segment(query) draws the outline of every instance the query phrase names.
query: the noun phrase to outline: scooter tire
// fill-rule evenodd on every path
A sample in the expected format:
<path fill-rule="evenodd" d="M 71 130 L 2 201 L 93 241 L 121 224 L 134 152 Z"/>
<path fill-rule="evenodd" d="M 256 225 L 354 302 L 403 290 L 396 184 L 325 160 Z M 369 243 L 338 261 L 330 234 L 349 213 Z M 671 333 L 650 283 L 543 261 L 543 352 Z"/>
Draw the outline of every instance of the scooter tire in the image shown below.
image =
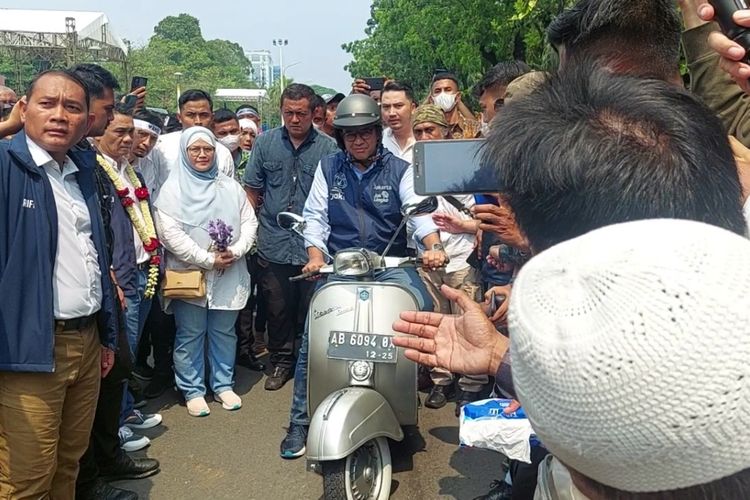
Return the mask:
<path fill-rule="evenodd" d="M 343 459 L 322 463 L 322 470 L 324 490 L 323 500 L 356 500 L 363 498 L 378 500 L 387 500 L 390 496 L 392 477 L 392 461 L 388 441 L 384 436 L 369 441 L 349 456 Z M 364 492 L 355 492 L 352 486 L 352 479 L 351 475 L 354 457 L 359 453 L 368 453 L 367 449 L 375 455 L 376 463 L 379 463 L 376 488 L 375 497 L 370 494 L 363 496 Z"/>

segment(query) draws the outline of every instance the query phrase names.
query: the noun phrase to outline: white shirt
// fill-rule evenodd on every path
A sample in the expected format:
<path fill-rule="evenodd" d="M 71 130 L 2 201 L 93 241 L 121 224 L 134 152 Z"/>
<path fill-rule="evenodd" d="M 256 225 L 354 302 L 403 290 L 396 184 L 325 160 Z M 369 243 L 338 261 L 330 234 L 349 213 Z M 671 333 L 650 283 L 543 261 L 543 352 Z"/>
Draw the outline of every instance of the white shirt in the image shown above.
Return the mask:
<path fill-rule="evenodd" d="M 143 158 L 136 158 L 133 163 L 133 165 L 137 172 L 141 174 L 149 191 L 150 197 L 152 202 L 156 199 L 158 192 L 159 185 L 157 181 L 157 174 L 151 153 L 145 157 Z"/>
<path fill-rule="evenodd" d="M 450 261 L 445 270 L 449 274 L 469 267 L 467 260 L 471 255 L 475 249 L 476 237 L 476 233 L 470 233 L 453 234 L 441 231 L 440 235 L 442 244 L 446 253 L 449 257 Z M 445 213 L 456 216 L 463 220 L 471 220 L 470 216 L 460 211 L 452 205 L 443 197 L 438 197 L 438 208 L 435 213 Z M 471 208 L 475 203 L 474 197 L 470 195 L 455 195 L 456 200 L 460 202 L 467 208 Z"/>
<path fill-rule="evenodd" d="M 161 135 L 155 147 L 150 154 L 154 169 L 155 187 L 158 190 L 167 179 L 171 170 L 179 167 L 180 155 L 180 142 L 181 132 L 177 131 L 165 135 Z M 218 141 L 216 144 L 216 153 L 217 164 L 220 172 L 233 179 L 235 167 L 234 160 L 230 151 Z"/>
<path fill-rule="evenodd" d="M 101 309 L 102 299 L 102 284 L 97 251 L 93 242 L 91 216 L 75 175 L 79 170 L 73 161 L 67 156 L 61 170 L 57 162 L 44 150 L 27 137 L 27 146 L 36 165 L 44 169 L 50 182 L 57 211 L 58 225 L 57 230 L 58 238 L 53 275 L 53 309 L 55 320 L 65 320 L 89 316 Z"/>
<path fill-rule="evenodd" d="M 222 272 L 213 269 L 214 263 L 214 253 L 201 246 L 192 239 L 180 222 L 157 209 L 155 214 L 158 233 L 167 251 L 166 264 L 167 269 L 190 269 L 201 268 L 205 270 L 206 288 L 206 297 L 201 299 L 190 299 L 185 301 L 198 306 L 216 310 L 242 310 L 248 300 L 250 289 L 250 277 L 244 255 L 250 251 L 256 239 L 258 223 L 255 213 L 248 201 L 242 187 L 235 182 L 235 195 L 237 202 L 237 209 L 242 216 L 238 238 L 228 248 L 237 259 L 230 267 Z M 169 311 L 171 299 L 164 299 L 163 306 L 165 311 Z"/>
<path fill-rule="evenodd" d="M 411 164 L 413 163 L 413 149 L 416 142 L 415 138 L 412 136 L 403 150 L 401 148 L 393 133 L 392 129 L 386 128 L 383 133 L 383 137 L 382 142 L 384 147 L 390 151 L 391 153 L 399 158 L 404 160 Z"/>
<path fill-rule="evenodd" d="M 135 195 L 135 188 L 129 178 L 125 170 L 128 162 L 122 159 L 119 163 L 105 154 L 99 153 L 107 162 L 114 167 L 119 177 L 129 191 L 129 197 L 134 201 L 133 205 L 136 215 L 142 224 L 144 220 L 141 210 L 139 201 Z M 150 256 L 146 251 L 140 236 L 131 221 L 131 225 L 133 233 L 136 263 L 141 264 L 148 262 L 150 260 Z"/>

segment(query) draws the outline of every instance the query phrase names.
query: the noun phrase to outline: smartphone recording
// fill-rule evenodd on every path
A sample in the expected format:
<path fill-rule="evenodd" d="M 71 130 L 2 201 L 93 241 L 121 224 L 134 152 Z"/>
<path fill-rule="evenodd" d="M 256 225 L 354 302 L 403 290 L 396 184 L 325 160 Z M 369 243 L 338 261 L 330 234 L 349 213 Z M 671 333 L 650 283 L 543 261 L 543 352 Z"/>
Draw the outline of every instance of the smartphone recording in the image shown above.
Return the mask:
<path fill-rule="evenodd" d="M 446 140 L 424 141 L 417 142 L 414 147 L 414 160 L 413 164 L 415 180 L 415 192 L 420 195 L 474 194 L 481 193 L 495 193 L 502 191 L 496 169 L 482 165 L 482 150 L 485 140 L 480 138 L 470 140 Z"/>

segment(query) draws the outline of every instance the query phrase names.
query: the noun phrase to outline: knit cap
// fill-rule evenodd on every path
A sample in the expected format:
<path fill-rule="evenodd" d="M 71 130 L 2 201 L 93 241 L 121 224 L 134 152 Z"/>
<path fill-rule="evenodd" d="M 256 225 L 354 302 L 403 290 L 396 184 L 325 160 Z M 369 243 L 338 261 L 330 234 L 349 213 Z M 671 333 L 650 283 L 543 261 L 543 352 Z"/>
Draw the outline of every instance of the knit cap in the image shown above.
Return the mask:
<path fill-rule="evenodd" d="M 422 123 L 431 122 L 443 127 L 449 127 L 444 114 L 441 108 L 433 104 L 423 104 L 415 110 L 412 116 L 412 127 Z"/>
<path fill-rule="evenodd" d="M 690 487 L 727 477 L 750 467 L 750 241 L 724 229 L 692 221 L 663 219 L 632 222 L 606 227 L 558 245 L 534 257 L 520 272 L 511 295 L 509 322 L 515 388 L 537 435 L 548 449 L 567 466 L 603 484 L 629 492 L 655 492 Z"/>

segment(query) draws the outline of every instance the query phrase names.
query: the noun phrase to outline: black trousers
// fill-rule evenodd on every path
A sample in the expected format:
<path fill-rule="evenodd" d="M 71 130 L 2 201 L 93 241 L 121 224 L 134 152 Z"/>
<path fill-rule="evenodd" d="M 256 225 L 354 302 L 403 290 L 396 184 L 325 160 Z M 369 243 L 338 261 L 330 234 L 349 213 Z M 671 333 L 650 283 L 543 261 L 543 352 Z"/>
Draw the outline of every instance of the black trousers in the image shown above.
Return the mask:
<path fill-rule="evenodd" d="M 271 363 L 276 367 L 292 369 L 295 363 L 294 348 L 296 337 L 302 334 L 309 304 L 315 287 L 313 282 L 307 281 L 289 282 L 289 278 L 302 273 L 302 266 L 270 263 L 262 259 L 258 259 L 259 270 L 258 279 L 261 294 L 265 303 L 268 322 L 268 347 Z"/>
<path fill-rule="evenodd" d="M 119 455 L 125 453 L 120 447 L 120 442 L 118 434 L 123 394 L 123 383 L 129 377 L 130 367 L 128 361 L 123 359 L 122 352 L 129 359 L 129 349 L 125 340 L 124 347 L 122 337 L 118 354 L 115 358 L 115 363 L 109 375 L 102 380 L 89 445 L 79 462 L 80 468 L 76 483 L 76 490 L 80 491 L 88 489 L 98 477 L 100 466 L 111 466 Z"/>
<path fill-rule="evenodd" d="M 237 347 L 237 355 L 247 355 L 253 352 L 253 345 L 255 341 L 255 333 L 261 333 L 266 331 L 267 321 L 266 304 L 259 284 L 260 276 L 260 269 L 257 255 L 247 256 L 248 269 L 251 276 L 251 293 L 246 305 L 239 313 L 235 326 L 236 334 L 238 338 Z"/>
<path fill-rule="evenodd" d="M 137 358 L 137 365 L 145 365 L 153 347 L 154 367 L 154 376 L 169 379 L 173 378 L 173 360 L 172 355 L 176 330 L 174 316 L 164 313 L 157 299 L 152 306 L 144 326 L 144 330 L 139 343 Z"/>
<path fill-rule="evenodd" d="M 510 461 L 510 471 L 512 483 L 512 500 L 533 500 L 537 484 L 538 468 L 541 463 L 549 453 L 546 449 L 540 446 L 535 446 L 531 448 L 531 463 L 529 464 L 514 460 Z"/>

